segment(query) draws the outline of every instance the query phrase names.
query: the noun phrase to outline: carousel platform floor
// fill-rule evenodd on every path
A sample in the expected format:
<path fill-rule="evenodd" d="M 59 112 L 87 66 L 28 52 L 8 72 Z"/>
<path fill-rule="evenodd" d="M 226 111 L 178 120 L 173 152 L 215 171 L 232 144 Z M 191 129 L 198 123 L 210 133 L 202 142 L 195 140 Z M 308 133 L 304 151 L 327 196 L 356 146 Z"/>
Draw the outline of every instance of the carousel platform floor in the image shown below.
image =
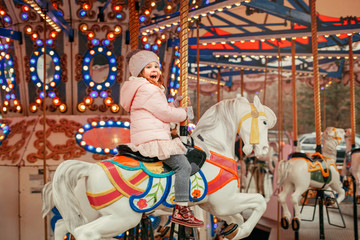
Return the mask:
<path fill-rule="evenodd" d="M 324 225 L 325 239 L 330 240 L 336 240 L 343 239 L 350 240 L 355 239 L 354 235 L 353 214 L 353 204 L 349 201 L 345 200 L 340 206 L 346 226 L 346 228 L 341 228 L 329 225 L 328 220 L 326 213 L 326 209 L 324 207 Z M 263 218 L 259 222 L 257 228 L 266 231 L 270 232 L 269 235 L 268 240 L 294 240 L 295 236 L 294 231 L 290 228 L 286 230 L 282 229 L 280 225 L 278 230 L 277 222 L 271 219 Z M 299 240 L 314 240 L 320 239 L 319 211 L 317 206 L 314 221 L 302 221 L 299 233 Z M 330 209 L 329 212 L 330 219 L 332 224 L 342 225 L 341 218 L 337 210 Z M 305 207 L 302 214 L 302 219 L 311 219 L 314 211 L 312 207 Z M 360 223 L 360 206 L 358 203 L 358 214 L 357 218 Z"/>

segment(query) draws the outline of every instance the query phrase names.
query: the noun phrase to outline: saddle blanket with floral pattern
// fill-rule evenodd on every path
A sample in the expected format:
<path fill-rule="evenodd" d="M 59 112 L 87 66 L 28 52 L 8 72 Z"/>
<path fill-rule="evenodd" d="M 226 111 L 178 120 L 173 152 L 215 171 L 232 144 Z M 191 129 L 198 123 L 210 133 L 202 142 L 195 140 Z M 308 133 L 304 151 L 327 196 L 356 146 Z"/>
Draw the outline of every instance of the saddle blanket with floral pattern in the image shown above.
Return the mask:
<path fill-rule="evenodd" d="M 129 198 L 130 205 L 135 212 L 145 212 L 150 211 L 162 204 L 168 207 L 174 207 L 176 203 L 174 200 L 175 196 L 174 191 L 174 177 L 173 172 L 164 172 L 163 170 L 162 162 L 150 163 L 143 163 L 124 156 L 117 156 L 117 157 L 97 163 L 98 165 L 102 167 L 114 187 L 103 192 L 97 193 L 87 192 L 87 196 L 91 206 L 95 209 L 101 209 L 115 202 L 124 196 Z M 190 201 L 200 201 L 206 196 L 208 187 L 206 179 L 202 171 L 201 170 L 190 177 Z M 145 189 L 140 188 L 139 185 L 148 180 Z M 133 172 L 133 174 L 126 174 L 128 177 L 123 174 L 125 170 Z"/>

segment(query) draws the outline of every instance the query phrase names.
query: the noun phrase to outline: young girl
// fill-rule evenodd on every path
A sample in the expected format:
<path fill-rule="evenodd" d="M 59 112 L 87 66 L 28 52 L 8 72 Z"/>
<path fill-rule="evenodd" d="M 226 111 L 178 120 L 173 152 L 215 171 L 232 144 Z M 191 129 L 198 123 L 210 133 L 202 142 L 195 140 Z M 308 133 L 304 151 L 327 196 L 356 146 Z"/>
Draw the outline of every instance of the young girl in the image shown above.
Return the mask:
<path fill-rule="evenodd" d="M 127 60 L 131 77 L 125 82 L 121 88 L 120 97 L 120 103 L 123 108 L 130 113 L 130 123 L 131 121 L 130 136 L 131 142 L 128 146 L 134 151 L 139 151 L 143 156 L 152 157 L 157 157 L 161 160 L 175 172 L 175 198 L 176 204 L 171 221 L 189 227 L 196 227 L 203 226 L 203 222 L 195 218 L 188 206 L 189 194 L 189 183 L 191 167 L 185 155 L 187 150 L 179 138 L 172 139 L 170 135 L 170 122 L 181 122 L 186 120 L 187 116 L 186 108 L 177 108 L 168 104 L 161 81 L 161 73 L 159 65 L 159 59 L 156 54 L 150 51 L 142 50 L 134 50 L 128 54 Z"/>

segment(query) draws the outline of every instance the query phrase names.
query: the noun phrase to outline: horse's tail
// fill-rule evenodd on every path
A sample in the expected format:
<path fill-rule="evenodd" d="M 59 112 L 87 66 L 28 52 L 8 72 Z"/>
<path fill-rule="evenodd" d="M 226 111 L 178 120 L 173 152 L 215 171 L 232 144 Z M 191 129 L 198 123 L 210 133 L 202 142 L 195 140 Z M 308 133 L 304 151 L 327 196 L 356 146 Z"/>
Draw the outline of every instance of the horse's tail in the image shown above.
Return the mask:
<path fill-rule="evenodd" d="M 289 172 L 290 162 L 286 160 L 281 160 L 278 165 L 278 171 L 277 176 L 278 180 L 277 182 L 279 187 L 283 185 L 287 177 Z"/>
<path fill-rule="evenodd" d="M 42 201 L 43 205 L 42 208 L 43 218 L 48 214 L 55 205 L 54 204 L 52 190 L 52 184 L 53 183 L 49 182 L 47 183 L 46 183 L 42 191 Z"/>
<path fill-rule="evenodd" d="M 53 200 L 55 204 L 62 216 L 64 220 L 66 226 L 69 232 L 73 233 L 75 228 L 85 224 L 87 220 L 81 212 L 81 207 L 80 209 L 79 203 L 75 195 L 74 190 L 76 186 L 79 179 L 83 178 L 88 176 L 89 168 L 91 165 L 91 163 L 73 160 L 67 160 L 59 165 L 55 173 L 53 180 L 52 193 L 53 191 Z"/>

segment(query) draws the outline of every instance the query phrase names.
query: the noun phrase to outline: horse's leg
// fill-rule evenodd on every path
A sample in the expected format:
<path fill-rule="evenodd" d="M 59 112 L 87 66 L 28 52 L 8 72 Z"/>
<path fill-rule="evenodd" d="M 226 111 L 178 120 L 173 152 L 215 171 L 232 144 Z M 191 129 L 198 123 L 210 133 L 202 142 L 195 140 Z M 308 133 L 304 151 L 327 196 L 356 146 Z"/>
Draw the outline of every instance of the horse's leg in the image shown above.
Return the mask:
<path fill-rule="evenodd" d="M 229 187 L 218 190 L 216 193 L 211 194 L 209 198 L 209 203 L 211 206 L 210 212 L 219 218 L 224 219 L 231 220 L 231 222 L 227 222 L 228 224 L 233 223 L 238 224 L 237 234 L 232 238 L 236 239 L 240 239 L 249 236 L 259 220 L 266 209 L 266 202 L 263 196 L 259 194 L 255 193 L 254 194 L 234 192 L 234 188 Z M 243 211 L 249 209 L 253 211 L 250 216 L 245 222 L 241 214 Z"/>
<path fill-rule="evenodd" d="M 291 201 L 293 205 L 294 209 L 294 216 L 292 222 L 292 226 L 293 230 L 295 230 L 299 229 L 300 225 L 301 217 L 299 202 L 302 195 L 308 188 L 310 184 L 310 174 L 308 173 L 303 176 L 303 179 L 299 178 L 297 183 L 295 186 L 295 190 L 293 194 L 291 196 Z"/>
<path fill-rule="evenodd" d="M 360 196 L 360 155 L 359 153 L 355 153 L 350 157 L 352 158 L 351 169 L 351 173 L 354 178 L 354 180 L 356 184 L 356 194 L 359 198 Z M 354 197 L 356 197 L 355 195 Z"/>
<path fill-rule="evenodd" d="M 66 227 L 63 219 L 59 219 L 56 223 L 55 225 L 54 234 L 54 239 L 57 240 L 63 240 L 65 236 L 68 232 L 67 228 Z"/>
<path fill-rule="evenodd" d="M 332 175 L 332 180 L 329 186 L 335 191 L 338 193 L 337 201 L 339 205 L 344 199 L 345 197 L 345 192 L 343 188 L 342 187 L 342 183 L 340 179 L 340 175 L 338 171 L 333 167 L 331 167 Z"/>
<path fill-rule="evenodd" d="M 284 229 L 288 229 L 291 217 L 291 214 L 286 203 L 286 199 L 288 195 L 293 189 L 292 183 L 288 182 L 286 182 L 284 186 L 283 184 L 283 189 L 278 195 L 278 200 L 280 203 L 283 210 L 283 216 L 281 220 L 281 225 Z"/>
<path fill-rule="evenodd" d="M 116 212 L 119 208 L 113 208 L 112 214 L 103 216 L 93 221 L 79 227 L 74 230 L 74 235 L 77 240 L 95 240 L 110 239 L 128 230 L 129 229 L 134 227 L 140 222 L 142 214 L 133 212 L 133 214 L 124 215 L 120 213 Z"/>
<path fill-rule="evenodd" d="M 356 186 L 356 195 L 359 199 L 360 197 L 360 166 L 358 166 L 356 173 L 354 175 Z M 360 159 L 359 160 L 360 162 Z"/>
<path fill-rule="evenodd" d="M 264 169 L 262 168 L 260 168 L 259 177 L 259 183 L 260 193 L 265 197 L 264 181 L 265 179 Z"/>

